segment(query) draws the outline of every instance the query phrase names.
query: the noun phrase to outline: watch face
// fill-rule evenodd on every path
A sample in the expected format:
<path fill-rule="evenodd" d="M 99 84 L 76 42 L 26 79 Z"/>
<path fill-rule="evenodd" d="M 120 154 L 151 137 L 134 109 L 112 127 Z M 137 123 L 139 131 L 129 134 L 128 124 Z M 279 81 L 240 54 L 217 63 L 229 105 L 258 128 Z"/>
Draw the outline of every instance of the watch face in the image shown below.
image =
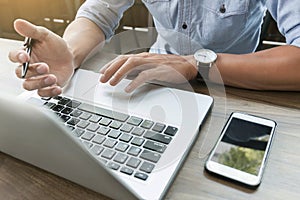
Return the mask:
<path fill-rule="evenodd" d="M 203 63 L 207 63 L 208 64 L 214 62 L 217 58 L 217 54 L 214 52 L 208 49 L 201 49 L 197 51 L 194 55 L 195 59 L 199 62 Z"/>

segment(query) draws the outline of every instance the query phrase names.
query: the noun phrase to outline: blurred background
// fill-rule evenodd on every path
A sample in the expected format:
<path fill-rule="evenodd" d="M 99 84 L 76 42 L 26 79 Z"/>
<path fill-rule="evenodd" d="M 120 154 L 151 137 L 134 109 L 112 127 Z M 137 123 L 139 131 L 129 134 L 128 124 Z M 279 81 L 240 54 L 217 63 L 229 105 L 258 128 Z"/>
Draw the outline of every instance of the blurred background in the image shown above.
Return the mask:
<path fill-rule="evenodd" d="M 33 23 L 46 27 L 58 34 L 62 35 L 66 27 L 75 17 L 77 11 L 80 6 L 85 0 L 0 0 L 0 37 L 5 38 L 13 39 L 17 39 L 24 40 L 13 30 L 13 21 L 18 18 L 26 19 Z M 125 13 L 117 32 L 128 29 L 135 28 L 153 26 L 152 18 L 149 15 L 147 10 L 140 0 L 136 0 L 136 1 L 133 7 Z"/>
<path fill-rule="evenodd" d="M 18 18 L 26 19 L 38 25 L 44 26 L 58 34 L 62 35 L 66 27 L 75 17 L 77 10 L 84 1 L 85 0 L 0 0 L 0 37 L 4 38 L 22 40 L 24 39 L 18 35 L 13 28 L 13 21 Z M 116 32 L 119 33 L 125 30 L 134 30 L 143 32 L 147 32 L 147 27 L 153 27 L 153 21 L 151 16 L 141 1 L 142 0 L 136 0 L 134 6 L 129 9 L 124 15 L 119 27 Z M 269 48 L 278 45 L 284 44 L 285 40 L 283 36 L 278 31 L 276 24 L 268 13 L 265 18 L 265 22 L 262 29 L 261 43 L 258 50 Z"/>

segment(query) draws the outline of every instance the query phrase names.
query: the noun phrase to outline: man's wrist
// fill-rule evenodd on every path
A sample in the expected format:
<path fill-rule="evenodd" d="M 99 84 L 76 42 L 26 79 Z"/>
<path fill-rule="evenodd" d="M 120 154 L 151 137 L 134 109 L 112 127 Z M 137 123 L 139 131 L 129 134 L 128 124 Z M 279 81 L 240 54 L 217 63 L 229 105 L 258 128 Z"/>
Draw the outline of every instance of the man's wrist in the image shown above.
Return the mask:
<path fill-rule="evenodd" d="M 191 79 L 190 77 L 190 81 L 191 80 L 197 79 L 198 73 L 198 69 L 196 60 L 195 60 L 193 55 L 189 55 L 188 57 L 187 55 L 187 59 L 191 66 L 189 71 Z"/>

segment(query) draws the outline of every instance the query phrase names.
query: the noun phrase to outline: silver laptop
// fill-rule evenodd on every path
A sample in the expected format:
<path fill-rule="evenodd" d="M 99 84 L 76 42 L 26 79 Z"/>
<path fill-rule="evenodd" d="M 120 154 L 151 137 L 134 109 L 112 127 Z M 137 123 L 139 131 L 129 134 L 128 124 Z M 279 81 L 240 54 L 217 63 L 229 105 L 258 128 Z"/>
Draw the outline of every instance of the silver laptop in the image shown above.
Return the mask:
<path fill-rule="evenodd" d="M 116 88 L 106 84 L 99 83 L 99 74 L 84 70 L 78 70 L 70 83 L 61 96 L 48 99 L 42 99 L 34 92 L 24 92 L 18 99 L 2 94 L 0 98 L 0 124 L 1 128 L 0 139 L 0 150 L 3 152 L 105 195 L 114 199 L 162 199 L 197 137 L 199 132 L 199 128 L 203 122 L 213 102 L 211 97 L 191 92 L 148 84 L 141 87 L 131 94 L 127 94 L 122 90 L 130 82 L 124 79 Z"/>

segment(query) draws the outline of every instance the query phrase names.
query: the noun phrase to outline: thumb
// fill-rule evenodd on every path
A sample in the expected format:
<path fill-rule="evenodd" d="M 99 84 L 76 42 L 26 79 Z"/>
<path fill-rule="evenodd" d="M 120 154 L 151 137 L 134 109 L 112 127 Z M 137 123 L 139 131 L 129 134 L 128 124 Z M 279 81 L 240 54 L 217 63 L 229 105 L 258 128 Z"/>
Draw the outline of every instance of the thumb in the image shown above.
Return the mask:
<path fill-rule="evenodd" d="M 16 19 L 14 22 L 14 27 L 17 33 L 24 37 L 29 37 L 37 41 L 42 41 L 50 32 L 49 30 L 43 27 L 39 26 L 37 26 L 25 20 L 21 19 Z"/>

